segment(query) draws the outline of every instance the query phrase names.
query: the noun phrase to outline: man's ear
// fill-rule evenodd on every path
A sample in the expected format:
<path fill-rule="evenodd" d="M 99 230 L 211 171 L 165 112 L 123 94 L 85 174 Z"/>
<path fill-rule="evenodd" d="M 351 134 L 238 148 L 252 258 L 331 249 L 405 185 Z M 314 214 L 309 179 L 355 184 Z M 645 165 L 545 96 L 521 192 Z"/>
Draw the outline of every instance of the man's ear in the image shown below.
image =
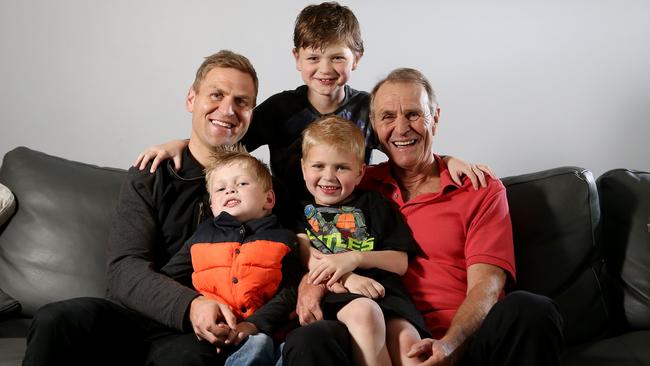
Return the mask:
<path fill-rule="evenodd" d="M 299 50 L 295 48 L 292 49 L 292 54 L 296 63 L 296 67 L 297 71 L 301 71 L 301 68 L 299 64 Z"/>
<path fill-rule="evenodd" d="M 273 208 L 275 204 L 275 194 L 273 190 L 272 189 L 267 192 L 265 200 L 263 207 L 264 210 L 268 210 L 270 212 Z"/>
<path fill-rule="evenodd" d="M 433 116 L 432 134 L 435 136 L 436 131 L 440 117 L 440 115 L 441 111 L 439 106 L 436 106 L 434 110 Z"/>
<path fill-rule="evenodd" d="M 196 97 L 196 93 L 193 87 L 190 87 L 190 88 L 187 94 L 185 102 L 186 102 L 186 110 L 191 113 L 193 112 L 194 102 Z"/>
<path fill-rule="evenodd" d="M 354 57 L 354 61 L 352 65 L 352 70 L 356 70 L 357 67 L 359 62 L 363 55 L 363 53 L 353 51 Z"/>

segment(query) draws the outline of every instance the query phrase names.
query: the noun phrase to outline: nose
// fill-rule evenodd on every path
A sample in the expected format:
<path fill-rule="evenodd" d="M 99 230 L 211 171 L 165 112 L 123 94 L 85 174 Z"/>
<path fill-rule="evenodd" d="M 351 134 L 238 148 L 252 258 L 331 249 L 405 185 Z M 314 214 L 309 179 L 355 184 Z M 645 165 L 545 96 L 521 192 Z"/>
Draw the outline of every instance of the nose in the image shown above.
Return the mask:
<path fill-rule="evenodd" d="M 233 186 L 228 186 L 230 187 L 226 187 L 225 193 L 228 194 L 232 194 L 237 192 L 235 187 Z"/>
<path fill-rule="evenodd" d="M 395 131 L 399 134 L 403 134 L 407 133 L 410 129 L 410 122 L 406 117 L 405 115 L 400 113 L 398 117 L 396 118 Z"/>
<path fill-rule="evenodd" d="M 229 116 L 234 115 L 234 102 L 232 98 L 226 97 L 220 103 L 218 107 L 218 109 L 222 115 Z"/>
<path fill-rule="evenodd" d="M 333 69 L 331 64 L 330 60 L 324 58 L 320 60 L 319 65 L 319 71 L 322 73 L 328 73 Z"/>
<path fill-rule="evenodd" d="M 323 173 L 323 178 L 328 181 L 335 181 L 336 179 L 336 168 L 332 167 L 325 169 Z"/>

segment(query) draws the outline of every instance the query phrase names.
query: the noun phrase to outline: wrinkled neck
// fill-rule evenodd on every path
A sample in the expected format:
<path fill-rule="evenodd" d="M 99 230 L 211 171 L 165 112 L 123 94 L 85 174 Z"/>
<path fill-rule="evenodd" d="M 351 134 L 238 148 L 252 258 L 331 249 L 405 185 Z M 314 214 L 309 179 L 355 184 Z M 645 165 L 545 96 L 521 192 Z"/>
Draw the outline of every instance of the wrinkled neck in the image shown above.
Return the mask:
<path fill-rule="evenodd" d="M 431 193 L 436 193 L 440 191 L 440 177 L 438 165 L 435 160 L 433 160 L 426 163 L 410 168 L 404 169 L 392 164 L 391 167 L 392 172 L 399 184 L 402 191 L 402 197 L 405 202 L 422 194 Z"/>

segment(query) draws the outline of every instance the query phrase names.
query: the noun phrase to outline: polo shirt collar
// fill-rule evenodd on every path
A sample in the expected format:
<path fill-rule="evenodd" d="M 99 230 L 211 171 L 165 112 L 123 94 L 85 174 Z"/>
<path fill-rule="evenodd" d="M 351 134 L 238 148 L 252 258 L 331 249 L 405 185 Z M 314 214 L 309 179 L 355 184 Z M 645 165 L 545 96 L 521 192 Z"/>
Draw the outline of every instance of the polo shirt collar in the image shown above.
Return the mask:
<path fill-rule="evenodd" d="M 389 185 L 395 189 L 400 190 L 399 185 L 396 180 L 391 171 L 389 162 L 383 162 L 366 171 L 366 175 L 364 178 L 368 180 L 370 187 L 374 186 Z M 440 156 L 433 154 L 440 171 L 441 187 L 441 192 L 444 193 L 450 190 L 454 190 L 461 187 L 453 181 L 446 164 Z"/>

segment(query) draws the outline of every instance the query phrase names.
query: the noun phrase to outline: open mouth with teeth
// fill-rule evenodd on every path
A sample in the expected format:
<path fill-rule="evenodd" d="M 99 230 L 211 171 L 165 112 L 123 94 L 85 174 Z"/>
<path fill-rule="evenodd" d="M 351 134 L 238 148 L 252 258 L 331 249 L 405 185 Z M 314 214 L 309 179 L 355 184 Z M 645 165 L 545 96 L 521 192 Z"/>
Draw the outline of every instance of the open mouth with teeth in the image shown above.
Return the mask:
<path fill-rule="evenodd" d="M 411 140 L 403 141 L 392 141 L 393 145 L 399 148 L 402 147 L 406 147 L 414 145 L 416 142 L 415 138 Z"/>
<path fill-rule="evenodd" d="M 231 129 L 235 127 L 235 125 L 233 124 L 222 121 L 221 121 L 214 119 L 209 119 L 210 123 L 214 126 L 221 127 L 229 129 Z"/>
<path fill-rule="evenodd" d="M 319 189 L 325 193 L 328 194 L 332 194 L 340 190 L 340 187 L 338 186 L 332 186 L 318 185 Z"/>
<path fill-rule="evenodd" d="M 228 199 L 224 204 L 225 207 L 231 208 L 237 206 L 241 201 L 237 199 Z"/>
<path fill-rule="evenodd" d="M 324 78 L 326 79 L 320 78 L 316 78 L 321 84 L 325 84 L 328 85 L 333 84 L 336 80 L 336 78 Z"/>

